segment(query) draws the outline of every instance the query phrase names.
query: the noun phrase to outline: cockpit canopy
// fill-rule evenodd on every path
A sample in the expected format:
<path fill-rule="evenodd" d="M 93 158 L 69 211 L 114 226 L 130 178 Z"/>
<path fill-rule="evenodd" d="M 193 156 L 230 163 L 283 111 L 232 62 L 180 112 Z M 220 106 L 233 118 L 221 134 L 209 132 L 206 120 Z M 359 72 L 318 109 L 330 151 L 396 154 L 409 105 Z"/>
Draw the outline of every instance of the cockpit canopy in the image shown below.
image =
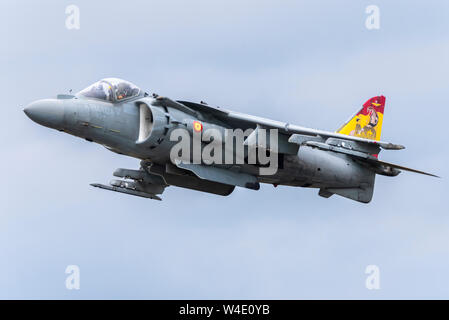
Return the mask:
<path fill-rule="evenodd" d="M 133 97 L 137 96 L 142 92 L 139 88 L 130 82 L 121 79 L 115 78 L 105 78 L 91 85 L 83 90 L 79 92 L 79 95 L 89 98 L 97 99 L 112 102 L 117 102 Z"/>

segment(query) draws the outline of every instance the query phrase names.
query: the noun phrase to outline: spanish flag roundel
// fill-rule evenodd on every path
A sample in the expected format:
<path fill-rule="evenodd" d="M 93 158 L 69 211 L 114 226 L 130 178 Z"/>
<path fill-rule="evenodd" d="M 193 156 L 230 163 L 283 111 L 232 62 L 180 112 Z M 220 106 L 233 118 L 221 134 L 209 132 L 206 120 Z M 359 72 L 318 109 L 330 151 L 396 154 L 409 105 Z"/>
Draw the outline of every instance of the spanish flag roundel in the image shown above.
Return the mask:
<path fill-rule="evenodd" d="M 195 132 L 201 132 L 203 129 L 203 124 L 202 126 L 201 122 L 197 121 L 194 121 L 193 124 L 193 128 Z"/>

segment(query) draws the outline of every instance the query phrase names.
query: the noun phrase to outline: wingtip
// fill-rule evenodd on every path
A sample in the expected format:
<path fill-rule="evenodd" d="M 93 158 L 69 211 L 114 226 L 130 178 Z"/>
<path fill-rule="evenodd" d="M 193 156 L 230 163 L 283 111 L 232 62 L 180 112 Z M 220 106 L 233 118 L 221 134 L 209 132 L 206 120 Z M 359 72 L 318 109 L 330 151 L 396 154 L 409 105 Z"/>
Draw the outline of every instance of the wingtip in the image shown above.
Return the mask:
<path fill-rule="evenodd" d="M 389 143 L 380 142 L 379 144 L 383 149 L 390 150 L 400 150 L 405 149 L 405 146 L 403 145 L 391 143 L 387 142 Z M 376 141 L 375 143 L 377 143 Z"/>
<path fill-rule="evenodd" d="M 404 145 L 396 144 L 390 144 L 390 148 L 394 150 L 402 150 L 406 148 Z"/>

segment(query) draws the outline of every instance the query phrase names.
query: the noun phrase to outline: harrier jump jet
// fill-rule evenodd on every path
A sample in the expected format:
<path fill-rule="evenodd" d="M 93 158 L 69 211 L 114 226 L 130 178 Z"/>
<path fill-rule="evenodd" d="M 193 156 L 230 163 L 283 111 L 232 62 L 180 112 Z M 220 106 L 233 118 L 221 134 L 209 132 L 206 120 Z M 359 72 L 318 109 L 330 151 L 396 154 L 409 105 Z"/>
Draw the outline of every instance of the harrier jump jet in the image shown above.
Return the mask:
<path fill-rule="evenodd" d="M 155 94 L 148 94 L 130 82 L 115 78 L 107 78 L 93 84 L 75 95 L 58 95 L 56 99 L 47 99 L 34 101 L 24 109 L 25 114 L 36 123 L 100 144 L 114 152 L 140 159 L 139 169 L 116 169 L 112 175 L 121 179 L 111 181 L 109 185 L 95 183 L 91 186 L 126 194 L 159 200 L 166 187 L 175 186 L 226 196 L 233 192 L 236 186 L 258 190 L 261 183 L 312 188 L 317 188 L 319 195 L 326 198 L 337 195 L 364 203 L 371 202 L 376 174 L 387 176 L 395 176 L 404 170 L 432 176 L 435 175 L 379 160 L 378 155 L 381 149 L 392 150 L 404 149 L 402 145 L 380 141 L 385 104 L 385 96 L 373 97 L 364 103 L 360 110 L 336 132 L 317 130 L 240 113 L 202 103 L 174 100 Z M 174 147 L 179 148 L 179 135 L 173 139 L 174 131 L 183 129 L 188 137 L 201 137 L 195 148 L 195 138 L 186 144 L 187 150 L 173 152 Z M 243 136 L 231 135 L 231 146 L 216 144 L 228 138 L 216 136 L 217 132 L 227 137 L 230 133 L 243 132 Z M 203 154 L 207 147 L 214 161 L 207 161 L 201 157 L 195 161 L 195 149 Z M 269 167 L 275 162 L 275 170 L 261 171 Z M 225 158 L 232 161 L 218 161 Z M 207 134 L 208 130 L 216 134 Z"/>

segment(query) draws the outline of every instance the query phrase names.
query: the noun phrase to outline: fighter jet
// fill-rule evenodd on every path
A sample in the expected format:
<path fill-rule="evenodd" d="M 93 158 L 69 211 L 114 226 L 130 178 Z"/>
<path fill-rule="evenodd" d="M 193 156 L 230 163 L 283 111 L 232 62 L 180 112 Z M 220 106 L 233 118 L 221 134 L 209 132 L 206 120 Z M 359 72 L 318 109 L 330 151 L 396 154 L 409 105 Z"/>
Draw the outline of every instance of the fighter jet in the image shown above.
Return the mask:
<path fill-rule="evenodd" d="M 401 150 L 404 146 L 380 140 L 385 106 L 385 96 L 376 96 L 366 101 L 357 113 L 335 132 L 312 129 L 296 125 L 249 115 L 209 105 L 203 101 L 199 103 L 172 99 L 154 93 L 149 94 L 130 82 L 115 78 L 106 78 L 95 83 L 74 95 L 62 93 L 54 99 L 35 100 L 24 109 L 25 114 L 36 123 L 97 143 L 116 153 L 140 159 L 139 169 L 118 169 L 112 174 L 120 179 L 113 180 L 107 185 L 95 183 L 91 186 L 121 193 L 159 200 L 166 187 L 175 186 L 225 196 L 231 194 L 236 186 L 256 190 L 260 189 L 260 183 L 310 188 L 317 188 L 320 196 L 327 198 L 337 195 L 367 204 L 372 199 L 376 175 L 396 176 L 403 170 L 437 177 L 432 174 L 379 160 L 378 155 L 381 150 Z"/>

